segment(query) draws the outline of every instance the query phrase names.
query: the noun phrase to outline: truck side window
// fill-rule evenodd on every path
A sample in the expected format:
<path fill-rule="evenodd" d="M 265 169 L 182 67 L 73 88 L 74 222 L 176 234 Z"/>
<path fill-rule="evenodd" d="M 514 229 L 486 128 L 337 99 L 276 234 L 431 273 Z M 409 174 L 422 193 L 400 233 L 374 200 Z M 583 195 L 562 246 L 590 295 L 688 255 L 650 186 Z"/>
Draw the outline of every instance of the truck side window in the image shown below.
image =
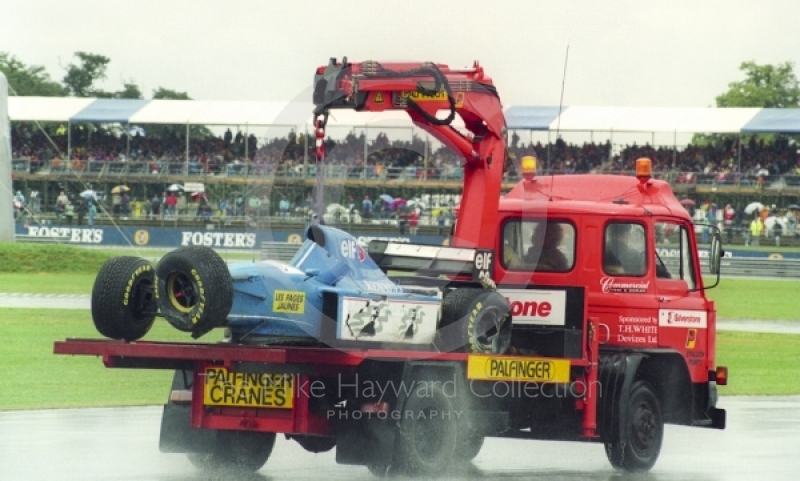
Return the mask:
<path fill-rule="evenodd" d="M 614 275 L 643 276 L 647 271 L 645 230 L 641 224 L 615 222 L 607 224 L 605 236 L 604 261 L 604 269 L 606 273 Z"/>
<path fill-rule="evenodd" d="M 656 246 L 655 253 L 657 269 L 657 277 L 683 280 L 687 282 L 689 289 L 694 289 L 696 285 L 694 266 L 692 262 L 691 249 L 689 238 L 690 232 L 686 227 L 674 222 L 662 221 L 655 224 Z"/>
<path fill-rule="evenodd" d="M 537 220 L 508 221 L 503 230 L 503 264 L 505 268 L 515 270 L 532 270 L 544 272 L 567 272 L 573 268 L 575 259 L 575 228 L 569 222 Z"/>

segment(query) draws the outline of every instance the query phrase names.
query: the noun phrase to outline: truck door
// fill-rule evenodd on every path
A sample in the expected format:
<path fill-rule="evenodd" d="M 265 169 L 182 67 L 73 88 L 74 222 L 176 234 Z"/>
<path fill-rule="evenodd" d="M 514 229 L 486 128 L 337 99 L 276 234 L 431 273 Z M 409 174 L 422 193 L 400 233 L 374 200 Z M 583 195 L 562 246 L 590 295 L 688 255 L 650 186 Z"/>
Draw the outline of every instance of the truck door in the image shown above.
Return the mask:
<path fill-rule="evenodd" d="M 648 231 L 648 225 L 638 220 L 619 220 L 607 221 L 602 227 L 602 255 L 600 265 L 601 272 L 598 289 L 590 295 L 590 311 L 601 319 L 601 327 L 607 328 L 606 336 L 609 344 L 620 346 L 643 347 L 657 347 L 657 320 L 658 304 L 654 294 L 653 265 L 651 258 L 647 253 L 652 250 L 652 241 Z"/>
<path fill-rule="evenodd" d="M 699 264 L 695 255 L 696 249 L 694 232 L 691 224 L 669 219 L 657 219 L 654 228 L 655 241 L 654 260 L 656 264 L 656 291 L 659 300 L 658 327 L 659 346 L 672 348 L 682 353 L 687 360 L 693 379 L 703 379 L 706 375 L 704 361 L 707 357 L 706 347 L 709 341 L 708 328 L 711 321 L 708 317 L 708 302 L 699 286 Z"/>

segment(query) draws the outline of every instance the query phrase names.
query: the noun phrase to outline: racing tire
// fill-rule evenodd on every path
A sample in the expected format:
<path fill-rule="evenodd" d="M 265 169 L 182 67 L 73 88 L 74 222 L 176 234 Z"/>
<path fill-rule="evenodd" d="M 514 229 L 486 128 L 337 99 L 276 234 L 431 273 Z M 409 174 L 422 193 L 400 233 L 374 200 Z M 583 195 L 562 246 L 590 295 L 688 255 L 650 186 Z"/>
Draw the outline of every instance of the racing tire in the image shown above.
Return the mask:
<path fill-rule="evenodd" d="M 437 336 L 437 346 L 440 351 L 449 352 L 457 351 L 484 354 L 502 354 L 508 351 L 511 341 L 511 310 L 506 300 L 497 292 L 483 289 L 471 288 L 461 288 L 450 292 L 444 297 L 442 305 L 442 316 Z"/>
<path fill-rule="evenodd" d="M 628 442 L 605 442 L 605 449 L 608 459 L 615 469 L 633 472 L 641 472 L 650 470 L 654 465 L 659 455 L 662 443 L 664 428 L 664 424 L 659 402 L 651 385 L 643 381 L 638 381 L 632 386 L 628 404 L 628 412 L 627 419 L 623 420 L 622 429 L 627 431 Z"/>
<path fill-rule="evenodd" d="M 276 433 L 241 431 L 230 431 L 220 430 L 216 432 L 216 437 L 212 452 L 208 453 L 187 453 L 188 460 L 197 468 L 204 471 L 235 473 L 254 473 L 263 467 L 271 455 L 276 439 Z"/>
<path fill-rule="evenodd" d="M 403 411 L 414 415 L 405 417 L 399 422 L 395 444 L 396 450 L 393 464 L 402 472 L 412 475 L 435 476 L 445 472 L 454 460 L 457 446 L 458 425 L 455 419 L 444 419 L 453 415 L 453 405 L 440 385 L 436 383 L 424 383 L 407 399 Z"/>
<path fill-rule="evenodd" d="M 169 323 L 179 330 L 189 332 L 196 338 L 215 328 L 224 326 L 233 302 L 233 282 L 225 261 L 211 248 L 200 246 L 180 247 L 161 258 L 156 267 L 158 305 L 161 313 Z"/>
<path fill-rule="evenodd" d="M 91 311 L 94 324 L 99 333 L 106 337 L 114 339 L 123 339 L 130 342 L 142 338 L 152 327 L 157 311 L 154 291 L 155 275 L 152 263 L 139 257 L 119 256 L 111 259 L 103 264 L 94 282 L 91 298 Z"/>

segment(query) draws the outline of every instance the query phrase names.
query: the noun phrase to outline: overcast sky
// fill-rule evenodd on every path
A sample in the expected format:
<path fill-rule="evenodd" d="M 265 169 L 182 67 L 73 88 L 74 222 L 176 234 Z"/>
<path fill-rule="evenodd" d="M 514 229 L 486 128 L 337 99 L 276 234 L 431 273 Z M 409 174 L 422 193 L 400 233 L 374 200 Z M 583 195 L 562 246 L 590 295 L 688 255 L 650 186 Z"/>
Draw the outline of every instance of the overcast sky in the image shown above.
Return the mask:
<path fill-rule="evenodd" d="M 430 60 L 462 68 L 479 59 L 498 87 L 504 105 L 559 105 L 566 48 L 570 45 L 563 105 L 675 106 L 682 107 L 713 107 L 715 96 L 725 91 L 729 82 L 743 78 L 737 68 L 745 59 L 765 64 L 800 60 L 800 2 L 778 0 L 746 1 L 534 1 L 410 0 L 406 1 L 350 0 L 321 1 L 213 0 L 0 0 L 0 48 L 29 65 L 43 65 L 54 80 L 60 81 L 76 50 L 99 54 L 110 58 L 104 90 L 121 90 L 123 80 L 136 82 L 147 99 L 158 86 L 186 92 L 196 100 L 287 100 L 307 95 L 315 67 L 326 63 L 328 58 L 346 56 L 351 60 Z"/>

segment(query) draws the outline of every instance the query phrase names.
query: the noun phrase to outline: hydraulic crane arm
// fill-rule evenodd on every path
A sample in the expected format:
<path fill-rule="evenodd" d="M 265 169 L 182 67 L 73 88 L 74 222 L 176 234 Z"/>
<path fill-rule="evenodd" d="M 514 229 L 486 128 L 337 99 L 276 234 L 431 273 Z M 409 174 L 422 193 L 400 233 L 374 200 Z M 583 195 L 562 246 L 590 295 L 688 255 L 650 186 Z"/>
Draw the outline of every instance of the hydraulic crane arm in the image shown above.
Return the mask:
<path fill-rule="evenodd" d="M 341 63 L 332 58 L 328 65 L 317 69 L 315 77 L 314 100 L 318 163 L 324 158 L 324 130 L 329 110 L 346 108 L 363 111 L 405 110 L 413 122 L 464 157 L 464 186 L 453 242 L 455 246 L 475 248 L 495 248 L 497 213 L 505 162 L 505 121 L 500 100 L 491 79 L 484 75 L 483 68 L 476 63 L 471 69 L 451 69 L 445 65 L 427 62 L 415 63 L 381 63 L 374 61 L 351 63 L 345 57 Z M 470 133 L 466 135 L 451 126 L 457 113 Z M 447 111 L 447 116 L 440 117 L 440 111 Z"/>

